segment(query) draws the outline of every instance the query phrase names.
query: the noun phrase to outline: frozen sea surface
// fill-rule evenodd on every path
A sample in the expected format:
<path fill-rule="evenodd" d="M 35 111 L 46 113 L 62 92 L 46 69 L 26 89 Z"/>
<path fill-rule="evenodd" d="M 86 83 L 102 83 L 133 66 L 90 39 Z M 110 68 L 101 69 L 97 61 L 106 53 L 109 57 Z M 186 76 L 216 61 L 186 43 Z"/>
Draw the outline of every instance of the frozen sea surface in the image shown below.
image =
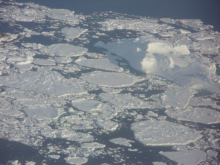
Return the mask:
<path fill-rule="evenodd" d="M 174 165 L 178 164 L 191 165 L 218 165 L 220 158 L 220 147 L 219 143 L 220 131 L 220 79 L 219 75 L 220 71 L 220 34 L 211 20 L 209 25 L 206 19 L 195 19 L 188 16 L 180 18 L 172 18 L 169 14 L 162 16 L 160 11 L 157 16 L 149 14 L 150 18 L 134 11 L 133 14 L 123 9 L 124 12 L 102 11 L 99 5 L 104 3 L 97 4 L 97 12 L 93 12 L 92 6 L 87 5 L 89 11 L 79 12 L 80 5 L 84 4 L 84 0 L 77 2 L 73 6 L 63 3 L 55 7 L 60 2 L 55 1 L 49 5 L 49 1 L 42 2 L 28 3 L 23 0 L 18 1 L 0 1 L 0 23 L 3 28 L 0 34 L 0 153 L 0 164 L 50 165 L 81 164 L 89 165 L 100 164 L 125 164 Z M 112 7 L 103 5 L 103 10 Z M 126 5 L 131 4 L 128 0 Z M 166 6 L 165 2 L 161 2 Z"/>

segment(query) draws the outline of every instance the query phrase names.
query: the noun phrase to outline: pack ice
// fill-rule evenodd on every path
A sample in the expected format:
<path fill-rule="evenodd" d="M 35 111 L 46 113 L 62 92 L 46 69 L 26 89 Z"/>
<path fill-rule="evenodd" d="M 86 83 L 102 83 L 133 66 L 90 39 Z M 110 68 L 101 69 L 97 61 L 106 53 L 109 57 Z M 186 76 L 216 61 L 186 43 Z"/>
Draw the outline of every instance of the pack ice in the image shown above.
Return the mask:
<path fill-rule="evenodd" d="M 112 12 L 96 13 L 89 15 L 78 15 L 68 9 L 52 9 L 32 3 L 1 2 L 0 13 L 1 22 L 8 23 L 15 31 L 0 36 L 0 137 L 10 141 L 16 141 L 33 147 L 41 156 L 45 164 L 51 160 L 56 161 L 64 161 L 68 164 L 88 164 L 95 160 L 111 164 L 141 163 L 146 164 L 145 160 L 150 164 L 172 164 L 171 160 L 180 164 L 217 164 L 218 151 L 220 147 L 218 142 L 219 130 L 217 125 L 220 121 L 219 102 L 219 94 L 220 90 L 218 73 L 220 33 L 212 31 L 211 26 L 203 24 L 200 20 L 175 19 L 165 18 L 158 19 L 126 15 Z M 144 153 L 151 153 L 153 159 L 141 159 Z M 38 43 L 34 43 L 36 38 L 40 38 Z M 129 159 L 132 155 L 136 159 Z M 32 28 L 32 24 L 38 24 Z"/>

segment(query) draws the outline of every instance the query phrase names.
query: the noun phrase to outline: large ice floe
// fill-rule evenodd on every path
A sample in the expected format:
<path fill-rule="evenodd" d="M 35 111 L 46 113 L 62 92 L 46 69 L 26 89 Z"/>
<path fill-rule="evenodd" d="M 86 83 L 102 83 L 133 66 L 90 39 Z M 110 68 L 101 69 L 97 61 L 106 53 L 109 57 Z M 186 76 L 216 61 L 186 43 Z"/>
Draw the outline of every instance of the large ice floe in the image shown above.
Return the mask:
<path fill-rule="evenodd" d="M 218 81 L 214 82 L 210 78 L 211 76 L 215 76 L 216 69 L 214 64 L 213 64 L 207 59 L 195 53 L 191 53 L 188 45 L 178 44 L 167 41 L 157 39 L 151 35 L 146 35 L 146 36 L 135 38 L 137 39 L 123 39 L 112 42 L 105 44 L 101 41 L 96 43 L 95 46 L 102 47 L 115 54 L 123 58 L 129 62 L 130 66 L 137 70 L 142 72 L 155 74 L 166 78 L 179 84 L 188 86 L 192 87 L 196 89 L 204 89 L 209 90 L 213 92 L 219 92 L 220 86 Z"/>
<path fill-rule="evenodd" d="M 146 17 L 134 16 L 111 12 L 95 13 L 88 15 L 76 14 L 72 11 L 65 9 L 53 9 L 33 3 L 0 2 L 0 22 L 9 27 L 6 33 L 0 33 L 0 147 L 0 153 L 10 153 L 5 159 L 0 159 L 0 164 L 42 164 L 46 165 L 63 164 L 152 164 L 217 165 L 220 151 L 219 139 L 220 107 L 220 90 L 219 63 L 220 33 L 212 30 L 212 26 L 203 24 L 202 20 L 197 20 L 162 18 L 158 19 Z"/>
<path fill-rule="evenodd" d="M 159 122 L 151 121 L 141 121 L 143 122 L 139 122 L 132 124 L 131 128 L 134 132 L 136 139 L 145 145 L 150 146 L 165 146 L 182 145 L 190 143 L 197 140 L 202 137 L 200 133 L 194 130 L 184 126 L 169 122 L 165 121 L 157 121 Z"/>

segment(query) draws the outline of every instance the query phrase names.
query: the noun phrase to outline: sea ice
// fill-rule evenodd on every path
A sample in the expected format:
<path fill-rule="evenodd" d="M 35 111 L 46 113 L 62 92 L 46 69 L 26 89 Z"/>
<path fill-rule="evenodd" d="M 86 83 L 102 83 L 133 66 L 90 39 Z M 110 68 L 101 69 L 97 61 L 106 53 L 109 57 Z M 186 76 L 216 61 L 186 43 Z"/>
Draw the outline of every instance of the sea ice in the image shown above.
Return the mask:
<path fill-rule="evenodd" d="M 49 158 L 55 159 L 59 159 L 60 157 L 60 155 L 48 155 Z"/>
<path fill-rule="evenodd" d="M 195 130 L 175 123 L 173 123 L 166 121 L 140 121 L 142 122 L 137 122 L 132 124 L 131 128 L 134 133 L 136 139 L 145 145 L 150 146 L 165 146 L 184 145 L 196 141 L 202 137 L 200 133 L 201 132 L 199 132 Z"/>
<path fill-rule="evenodd" d="M 105 120 L 99 119 L 96 121 L 97 126 L 107 131 L 115 131 L 118 127 L 118 123 L 114 122 L 110 120 L 107 120 L 103 119 Z"/>
<path fill-rule="evenodd" d="M 29 161 L 24 164 L 26 165 L 36 165 L 36 163 L 32 161 Z"/>
<path fill-rule="evenodd" d="M 153 162 L 153 165 L 168 165 L 166 163 L 160 162 Z"/>
<path fill-rule="evenodd" d="M 204 151 L 198 150 L 188 150 L 184 151 L 168 152 L 160 152 L 161 155 L 165 156 L 174 161 L 180 164 L 187 165 L 194 165 L 198 164 L 206 159 L 206 153 Z"/>
<path fill-rule="evenodd" d="M 82 34 L 87 31 L 87 29 L 75 28 L 68 28 L 66 27 L 61 30 L 67 41 L 71 41 L 75 39 L 73 38 L 77 38 Z"/>
<path fill-rule="evenodd" d="M 90 111 L 103 111 L 105 110 L 112 111 L 112 108 L 110 106 L 106 105 L 101 102 L 94 100 L 89 100 L 84 99 L 80 100 L 73 100 L 72 103 L 73 106 L 83 111 L 89 112 Z"/>
<path fill-rule="evenodd" d="M 144 101 L 129 94 L 122 94 L 106 93 L 101 93 L 99 96 L 102 100 L 110 103 L 120 108 L 150 108 L 151 106 L 150 102 Z"/>
<path fill-rule="evenodd" d="M 87 74 L 83 74 L 80 78 L 89 82 L 100 86 L 113 87 L 119 87 L 132 85 L 139 81 L 140 81 L 139 78 L 132 75 L 127 74 L 123 73 L 109 72 L 104 72 L 97 71 Z"/>
<path fill-rule="evenodd" d="M 111 61 L 108 59 L 80 59 L 76 61 L 77 64 L 88 67 L 99 69 L 106 70 L 115 71 L 119 71 L 120 68 L 117 66 L 116 61 Z"/>
<path fill-rule="evenodd" d="M 175 87 L 166 90 L 165 93 L 162 94 L 162 104 L 166 106 L 171 106 L 181 108 L 186 108 L 189 103 L 191 97 L 193 97 L 196 92 L 196 91 L 193 90 L 188 88 L 179 86 L 175 86 Z"/>
<path fill-rule="evenodd" d="M 76 94 L 85 93 L 86 91 L 79 86 L 79 85 L 81 81 L 77 79 L 66 79 L 58 73 L 54 71 L 49 71 L 43 72 L 45 71 L 32 72 L 28 71 L 30 72 L 26 72 L 19 74 L 13 75 L 5 77 L 0 77 L 0 79 L 1 83 L 7 86 L 23 89 L 21 90 L 31 90 L 38 93 L 41 93 L 54 96 L 59 96 Z"/>
<path fill-rule="evenodd" d="M 121 30 L 119 29 L 128 30 L 132 30 L 136 31 L 154 33 L 158 33 L 164 31 L 168 29 L 173 29 L 173 27 L 166 24 L 158 24 L 158 20 L 156 19 L 149 19 L 145 18 L 139 19 L 129 19 L 126 18 L 122 19 L 108 19 L 103 22 L 97 22 L 102 25 L 101 30 L 106 31 L 111 31 L 116 29 Z"/>
<path fill-rule="evenodd" d="M 185 45 L 173 46 L 171 43 L 160 40 L 158 40 L 152 36 L 147 36 L 149 37 L 142 37 L 134 39 L 125 39 L 119 40 L 115 42 L 111 42 L 106 44 L 100 42 L 96 43 L 97 48 L 98 47 L 102 47 L 115 54 L 126 59 L 133 68 L 139 71 L 149 73 L 156 73 L 161 71 L 159 70 L 169 70 L 174 68 L 175 66 L 173 65 L 177 65 L 180 67 L 186 66 L 190 63 L 188 61 L 184 62 L 182 58 L 181 59 L 181 55 L 189 55 L 190 53 L 189 49 Z"/>
<path fill-rule="evenodd" d="M 36 59 L 36 61 L 35 59 L 33 63 L 37 65 L 42 65 L 42 66 L 46 65 L 47 66 L 51 66 L 56 65 L 55 61 L 53 60 L 40 59 Z"/>
<path fill-rule="evenodd" d="M 172 42 L 160 40 L 157 39 L 151 35 L 148 35 L 143 37 L 139 37 L 135 39 L 123 39 L 112 42 L 105 44 L 100 41 L 95 44 L 95 46 L 105 48 L 110 52 L 122 57 L 129 62 L 130 66 L 139 71 L 147 73 L 152 73 L 166 78 L 178 84 L 199 90 L 206 90 L 212 92 L 219 92 L 220 86 L 219 84 L 213 81 L 212 77 L 216 76 L 215 75 L 216 67 L 208 60 L 204 60 L 205 58 L 197 55 L 196 53 L 191 53 L 187 45 L 176 45 Z"/>
<path fill-rule="evenodd" d="M 219 123 L 220 121 L 220 112 L 208 108 L 192 107 L 191 108 L 183 109 L 168 109 L 165 111 L 169 116 L 178 120 L 190 121 L 195 122 L 207 124 Z"/>
<path fill-rule="evenodd" d="M 123 138 L 114 138 L 116 139 L 112 139 L 109 141 L 115 144 L 122 145 L 127 147 L 131 147 L 133 145 L 130 144 L 130 140 Z"/>
<path fill-rule="evenodd" d="M 56 108 L 49 106 L 37 106 L 32 108 L 30 107 L 31 108 L 26 108 L 22 110 L 28 115 L 28 117 L 40 119 L 50 118 L 54 118 L 57 117 L 58 113 L 56 109 Z"/>
<path fill-rule="evenodd" d="M 208 25 L 204 25 L 202 21 L 197 19 L 181 19 L 183 20 L 179 20 L 180 24 L 183 24 L 181 25 L 191 29 L 196 30 L 208 30 L 212 28 L 212 26 Z"/>
<path fill-rule="evenodd" d="M 71 141 L 82 142 L 80 143 L 85 142 L 89 142 L 94 140 L 93 136 L 88 133 L 74 132 L 76 131 L 69 130 L 66 128 L 62 129 L 61 129 L 57 131 L 55 129 L 56 137 L 57 138 L 61 138 L 66 139 Z"/>
<path fill-rule="evenodd" d="M 65 160 L 67 163 L 77 165 L 81 165 L 87 162 L 89 160 L 87 158 L 83 157 L 74 157 L 68 156 L 70 157 L 66 157 Z"/>
<path fill-rule="evenodd" d="M 74 12 L 64 9 L 50 9 L 50 12 L 48 12 L 47 16 L 50 18 L 60 21 L 62 21 L 71 25 L 74 25 L 79 23 L 79 21 L 78 16 L 77 18 L 74 14 Z"/>
<path fill-rule="evenodd" d="M 106 146 L 103 144 L 95 142 L 90 142 L 92 143 L 85 143 L 81 144 L 81 147 L 84 148 L 93 150 L 101 148 L 104 148 Z"/>
<path fill-rule="evenodd" d="M 71 44 L 54 44 L 52 45 L 47 47 L 43 47 L 40 51 L 43 53 L 48 54 L 54 56 L 62 56 L 67 57 L 78 56 L 82 55 L 87 52 L 87 49 L 82 47 L 70 45 Z"/>

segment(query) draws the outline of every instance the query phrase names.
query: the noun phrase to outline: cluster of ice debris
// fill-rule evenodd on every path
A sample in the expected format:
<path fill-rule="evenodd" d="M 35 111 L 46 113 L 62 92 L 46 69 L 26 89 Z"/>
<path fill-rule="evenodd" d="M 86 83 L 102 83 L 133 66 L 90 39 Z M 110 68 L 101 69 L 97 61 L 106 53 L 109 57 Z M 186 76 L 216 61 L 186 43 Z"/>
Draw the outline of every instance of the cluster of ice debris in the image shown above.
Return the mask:
<path fill-rule="evenodd" d="M 160 154 L 160 160 L 153 159 L 149 164 L 199 164 L 217 164 L 220 148 L 218 139 L 220 132 L 217 127 L 220 122 L 219 94 L 220 90 L 220 77 L 216 74 L 219 61 L 220 33 L 212 31 L 212 27 L 205 25 L 199 20 L 175 20 L 167 18 L 159 19 L 139 17 L 135 18 L 117 13 L 99 13 L 89 16 L 77 15 L 71 11 L 63 9 L 52 9 L 31 3 L 24 4 L 12 2 L 6 3 L 0 2 L 4 6 L 0 8 L 0 20 L 16 30 L 7 33 L 0 38 L 0 138 L 19 142 L 35 148 L 44 158 L 41 164 L 48 164 L 51 160 L 64 161 L 68 164 L 90 164 L 93 158 L 100 157 L 100 164 L 112 163 L 123 164 L 135 163 L 139 162 L 144 164 L 148 159 L 130 160 L 125 152 L 132 152 L 134 156 L 143 153 L 150 146 L 169 146 L 174 147 L 167 151 L 162 148 L 156 154 Z M 111 161 L 107 162 L 102 157 L 111 157 Z M 139 143 L 144 145 L 145 149 L 138 148 Z M 123 134 L 123 130 L 133 133 Z M 26 162 L 26 164 L 36 164 L 33 162 Z M 30 23 L 37 23 L 34 27 Z M 18 160 L 10 162 L 16 164 Z"/>

